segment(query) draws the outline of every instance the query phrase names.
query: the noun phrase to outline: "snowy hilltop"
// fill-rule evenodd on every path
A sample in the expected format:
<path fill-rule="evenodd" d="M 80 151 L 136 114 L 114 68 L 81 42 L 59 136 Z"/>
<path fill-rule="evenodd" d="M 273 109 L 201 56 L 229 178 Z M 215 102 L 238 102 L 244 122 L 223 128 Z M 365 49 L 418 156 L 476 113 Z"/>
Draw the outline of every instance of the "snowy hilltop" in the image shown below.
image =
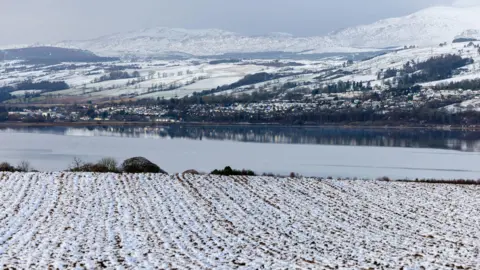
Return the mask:
<path fill-rule="evenodd" d="M 480 28 L 480 21 L 477 16 L 480 12 L 480 0 L 460 0 L 449 6 L 443 6 L 427 8 L 403 17 L 384 19 L 371 24 L 352 27 L 333 32 L 325 36 L 299 37 L 286 33 L 271 33 L 259 36 L 250 36 L 218 29 L 201 29 L 193 30 L 189 29 L 158 27 L 104 36 L 92 40 L 76 41 L 65 41 L 53 45 L 64 47 L 71 47 L 89 50 L 101 55 L 112 56 L 130 55 L 151 56 L 182 54 L 198 56 L 217 55 L 228 53 L 281 52 L 306 53 L 357 52 L 373 51 L 390 47 L 402 47 L 406 45 L 427 46 L 436 45 L 443 42 L 449 42 L 459 36 L 479 36 Z"/>
<path fill-rule="evenodd" d="M 327 51 L 331 51 L 335 44 L 324 37 L 315 37 L 301 38 L 295 37 L 287 33 L 272 33 L 261 36 L 248 36 L 237 33 L 216 29 L 196 29 L 196 30 L 177 28 L 156 27 L 124 33 L 120 33 L 101 37 L 93 40 L 81 41 L 68 41 L 55 44 L 57 46 L 83 48 L 104 55 L 123 55 L 127 54 L 142 55 L 162 55 L 176 53 L 181 53 L 199 56 L 202 55 L 218 55 L 226 53 L 242 53 L 283 51 L 284 52 L 297 52 L 309 50 L 320 47 Z"/>
<path fill-rule="evenodd" d="M 450 42 L 458 35 L 467 30 L 476 29 L 480 29 L 480 20 L 478 20 L 478 14 L 480 14 L 480 5 L 472 7 L 459 7 L 455 6 L 447 7 L 434 7 L 422 10 L 413 14 L 404 17 L 394 18 L 379 21 L 372 24 L 349 28 L 339 32 L 331 34 L 330 38 L 342 46 L 365 47 L 373 47 L 380 48 L 385 47 L 409 45 L 426 46 L 435 45 L 444 42 Z"/>

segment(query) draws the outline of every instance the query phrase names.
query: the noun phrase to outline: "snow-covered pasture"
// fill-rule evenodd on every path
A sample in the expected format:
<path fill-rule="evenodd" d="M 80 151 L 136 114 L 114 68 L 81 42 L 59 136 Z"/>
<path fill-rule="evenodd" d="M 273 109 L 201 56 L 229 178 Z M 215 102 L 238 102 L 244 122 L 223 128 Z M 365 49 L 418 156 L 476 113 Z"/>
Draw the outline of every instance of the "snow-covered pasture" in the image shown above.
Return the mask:
<path fill-rule="evenodd" d="M 197 91 L 207 90 L 235 82 L 249 74 L 270 70 L 275 71 L 272 69 L 257 65 L 227 64 L 211 65 L 207 63 L 200 64 L 193 64 L 189 61 L 179 61 L 166 64 L 162 62 L 153 62 L 133 63 L 139 67 L 140 78 L 111 80 L 95 83 L 94 79 L 109 73 L 104 70 L 96 75 L 88 75 L 93 71 L 94 67 L 65 72 L 57 72 L 54 74 L 42 74 L 42 80 L 64 80 L 72 87 L 67 90 L 57 91 L 54 93 L 46 93 L 43 95 L 68 96 L 82 96 L 91 98 L 116 97 L 127 94 L 137 96 L 140 98 L 163 97 L 177 96 L 182 97 Z M 160 91 L 152 92 L 148 89 L 153 87 L 161 85 L 165 88 L 171 87 L 176 88 L 175 91 Z M 132 63 L 124 63 L 120 62 L 114 64 L 120 66 Z M 131 73 L 135 70 L 126 70 Z"/>
<path fill-rule="evenodd" d="M 137 175 L 54 173 L 0 173 L 0 266 L 20 268 L 59 268 L 96 269 L 100 268 L 155 269 L 175 268 L 184 269 L 261 269 L 335 269 L 478 269 L 480 265 L 480 229 L 479 186 L 474 186 L 366 181 L 351 181 L 254 177 L 233 177 L 141 174 Z"/>
<path fill-rule="evenodd" d="M 469 79 L 480 78 L 480 55 L 474 46 L 467 46 L 468 42 L 462 43 L 453 43 L 443 46 L 415 48 L 407 49 L 389 53 L 364 61 L 357 62 L 350 66 L 343 69 L 354 74 L 349 75 L 326 82 L 336 82 L 340 80 L 344 81 L 371 82 L 372 86 L 381 84 L 381 80 L 377 80 L 376 76 L 379 72 L 384 71 L 390 68 L 398 69 L 402 69 L 407 62 L 415 61 L 416 63 L 425 61 L 433 57 L 437 57 L 448 54 L 454 54 L 459 55 L 464 58 L 472 58 L 475 62 L 465 67 L 466 70 L 450 79 L 446 80 L 429 82 L 423 85 L 430 86 Z M 479 44 L 480 42 L 474 42 L 474 44 Z"/>
<path fill-rule="evenodd" d="M 327 59 L 318 61 L 298 60 L 281 60 L 277 63 L 284 63 L 295 62 L 303 65 L 297 66 L 271 66 L 273 60 L 247 60 L 237 63 L 228 63 L 212 64 L 209 59 L 191 60 L 149 61 L 134 62 L 124 61 L 100 63 L 68 63 L 64 69 L 57 65 L 49 66 L 32 66 L 12 61 L 8 62 L 9 68 L 14 70 L 7 71 L 0 65 L 0 86 L 11 86 L 28 79 L 35 82 L 44 81 L 64 81 L 69 84 L 70 89 L 45 93 L 41 95 L 58 98 L 73 97 L 87 98 L 93 100 L 128 95 L 140 98 L 175 97 L 182 97 L 190 95 L 194 92 L 199 92 L 234 83 L 248 75 L 263 72 L 275 74 L 280 72 L 301 73 L 305 71 L 305 75 L 288 78 L 285 81 L 315 81 L 316 73 L 326 68 L 341 65 L 341 62 Z M 131 73 L 138 70 L 140 78 L 120 79 L 95 82 L 99 77 L 110 74 L 110 69 L 122 69 L 129 66 L 138 67 L 134 69 L 125 69 L 124 71 Z M 264 84 L 253 85 L 258 88 Z M 278 81 L 281 85 L 283 81 Z M 245 90 L 237 89 L 241 92 Z"/>

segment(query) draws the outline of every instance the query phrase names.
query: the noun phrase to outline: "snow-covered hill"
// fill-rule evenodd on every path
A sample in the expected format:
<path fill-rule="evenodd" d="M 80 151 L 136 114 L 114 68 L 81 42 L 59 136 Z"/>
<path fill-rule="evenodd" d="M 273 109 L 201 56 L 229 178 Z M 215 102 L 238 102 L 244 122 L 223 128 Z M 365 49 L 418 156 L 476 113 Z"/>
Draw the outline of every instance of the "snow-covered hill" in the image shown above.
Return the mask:
<path fill-rule="evenodd" d="M 335 44 L 326 37 L 316 37 L 298 38 L 286 33 L 272 33 L 261 36 L 247 36 L 236 33 L 215 29 L 192 30 L 188 29 L 159 27 L 155 28 L 151 28 L 125 33 L 116 34 L 102 37 L 93 40 L 81 41 L 68 41 L 59 43 L 54 45 L 65 47 L 74 47 L 87 49 L 102 55 L 119 55 L 132 54 L 145 56 L 146 55 L 161 55 L 175 53 L 184 53 L 198 56 L 203 55 L 217 55 L 227 53 L 237 53 L 270 52 L 278 51 L 285 52 L 298 52 L 310 50 L 317 48 L 322 48 L 322 52 L 333 52 L 338 51 Z M 341 48 L 341 51 L 355 52 L 370 51 L 365 49 Z"/>
<path fill-rule="evenodd" d="M 458 35 L 468 30 L 480 29 L 480 20 L 477 18 L 480 13 L 480 5 L 473 7 L 434 7 L 422 10 L 408 16 L 383 20 L 377 22 L 369 25 L 365 25 L 349 28 L 339 32 L 330 35 L 331 39 L 341 46 L 364 47 L 375 47 L 380 48 L 384 47 L 409 45 L 426 46 L 434 45 L 444 42 L 451 42 Z"/>
<path fill-rule="evenodd" d="M 90 50 L 98 54 L 109 56 L 115 56 L 129 54 L 145 56 L 178 53 L 190 55 L 217 55 L 230 53 L 274 52 L 272 51 L 321 53 L 332 52 L 364 52 L 389 47 L 402 47 L 406 45 L 429 46 L 445 42 L 451 42 L 455 37 L 476 36 L 480 31 L 480 21 L 477 16 L 480 12 L 480 1 L 474 0 L 461 0 L 451 6 L 435 7 L 424 9 L 408 16 L 381 20 L 372 24 L 353 27 L 331 33 L 325 36 L 303 37 L 296 37 L 287 33 L 272 33 L 260 36 L 249 36 L 217 29 L 190 30 L 184 29 L 159 27 L 124 33 L 109 35 L 86 41 L 65 41 L 54 45 L 65 47 L 72 47 Z"/>

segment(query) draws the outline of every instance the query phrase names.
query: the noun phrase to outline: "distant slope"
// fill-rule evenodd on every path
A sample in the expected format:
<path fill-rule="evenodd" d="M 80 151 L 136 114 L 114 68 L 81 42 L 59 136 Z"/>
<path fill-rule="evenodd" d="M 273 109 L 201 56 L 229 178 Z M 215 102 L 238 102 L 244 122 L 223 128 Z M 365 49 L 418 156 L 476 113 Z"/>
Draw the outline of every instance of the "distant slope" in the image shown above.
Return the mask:
<path fill-rule="evenodd" d="M 317 53 L 346 52 L 351 53 L 371 51 L 388 47 L 397 47 L 406 45 L 429 46 L 444 42 L 451 42 L 456 36 L 477 34 L 480 28 L 480 21 L 477 14 L 480 14 L 480 6 L 464 5 L 449 6 L 428 8 L 407 16 L 382 20 L 372 24 L 353 27 L 332 33 L 326 36 L 302 37 L 295 37 L 286 33 L 273 33 L 261 36 L 248 36 L 217 29 L 190 30 L 184 29 L 159 27 L 130 32 L 104 36 L 92 40 L 80 41 L 67 41 L 55 44 L 55 46 L 86 49 L 101 55 L 119 56 L 126 55 L 149 56 L 162 56 L 173 55 L 196 56 L 219 55 L 228 53 L 283 52 Z"/>
<path fill-rule="evenodd" d="M 328 37 L 308 37 L 304 38 L 294 37 L 288 34 L 282 33 L 273 33 L 262 36 L 247 36 L 236 33 L 215 29 L 191 30 L 187 29 L 158 27 L 136 31 L 105 36 L 93 40 L 81 41 L 68 41 L 55 44 L 60 47 L 70 47 L 86 49 L 102 55 L 127 55 L 150 56 L 168 55 L 181 53 L 196 56 L 219 55 L 229 53 L 279 52 L 299 52 L 317 49 L 323 53 L 332 52 L 359 52 L 372 51 L 368 49 L 344 48 L 337 48 L 336 44 L 332 43 Z"/>
<path fill-rule="evenodd" d="M 403 17 L 387 19 L 368 25 L 363 25 L 346 29 L 332 34 L 329 37 L 340 46 L 363 47 L 373 47 L 380 48 L 385 47 L 409 45 L 426 46 L 433 45 L 444 42 L 450 42 L 457 36 L 463 33 L 473 32 L 472 29 L 480 29 L 480 21 L 478 15 L 480 12 L 480 6 L 470 7 L 455 7 L 436 7 L 425 9 L 410 15 Z"/>
<path fill-rule="evenodd" d="M 42 46 L 37 47 L 31 47 L 0 50 L 0 60 L 25 60 L 33 62 L 93 62 L 108 61 L 115 60 L 114 58 L 100 57 L 89 51 L 84 50 L 63 48 L 56 47 Z"/>

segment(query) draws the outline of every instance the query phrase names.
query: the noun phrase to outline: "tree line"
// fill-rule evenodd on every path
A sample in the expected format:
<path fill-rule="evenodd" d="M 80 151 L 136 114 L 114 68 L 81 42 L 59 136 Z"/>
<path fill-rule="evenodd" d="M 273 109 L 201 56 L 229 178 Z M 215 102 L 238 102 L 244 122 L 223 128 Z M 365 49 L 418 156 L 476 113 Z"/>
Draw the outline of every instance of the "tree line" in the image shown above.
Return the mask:
<path fill-rule="evenodd" d="M 292 74 L 287 75 L 283 74 L 274 74 L 263 72 L 252 74 L 247 75 L 243 78 L 236 82 L 228 85 L 219 86 L 210 90 L 206 90 L 199 92 L 194 92 L 192 96 L 204 96 L 209 95 L 220 92 L 237 88 L 250 85 L 277 79 L 287 76 L 291 76 Z"/>
<path fill-rule="evenodd" d="M 462 80 L 462 81 L 446 83 L 442 84 L 438 84 L 432 87 L 435 90 L 456 90 L 460 89 L 467 90 L 480 90 L 480 79 L 473 79 L 471 80 Z"/>
<path fill-rule="evenodd" d="M 94 79 L 93 82 L 94 83 L 98 83 L 100 82 L 113 80 L 126 79 L 138 78 L 140 77 L 140 73 L 138 71 L 134 71 L 131 73 L 124 71 L 114 70 L 116 71 L 112 71 L 109 73 L 100 77 Z"/>
<path fill-rule="evenodd" d="M 62 90 L 69 89 L 69 85 L 64 81 L 47 81 L 33 82 L 29 80 L 20 83 L 15 86 L 16 90 L 42 90 L 42 92 L 47 92 L 58 91 Z"/>
<path fill-rule="evenodd" d="M 64 81 L 46 81 L 34 82 L 29 80 L 18 83 L 18 84 L 14 86 L 6 86 L 0 87 L 0 102 L 2 102 L 15 98 L 11 93 L 18 90 L 26 90 L 24 91 L 33 90 L 41 90 L 42 93 L 49 92 L 58 91 L 68 89 L 71 87 Z M 25 98 L 35 97 L 40 95 L 40 93 L 29 93 L 25 93 Z"/>
<path fill-rule="evenodd" d="M 474 62 L 472 58 L 462 58 L 461 56 L 453 54 L 444 55 L 432 57 L 422 62 L 409 61 L 400 69 L 390 68 L 386 70 L 378 75 L 378 79 L 386 79 L 393 78 L 393 84 L 399 87 L 409 87 L 419 83 L 442 80 L 452 77 L 458 69 Z"/>
<path fill-rule="evenodd" d="M 317 125 L 330 124 L 349 124 L 376 125 L 380 126 L 387 125 L 480 125 L 480 112 L 471 111 L 456 113 L 451 113 L 446 111 L 425 107 L 409 110 L 402 110 L 400 109 L 385 113 L 381 113 L 372 109 L 366 109 L 352 108 L 344 110 L 334 110 L 300 111 L 297 107 L 295 112 L 291 111 L 269 112 L 250 112 L 238 111 L 226 113 L 191 114 L 184 111 L 170 111 L 169 116 L 176 119 L 182 119 L 186 121 L 201 122 L 207 122 L 234 123 L 238 122 L 257 123 L 274 123 L 300 125 L 307 124 Z"/>

